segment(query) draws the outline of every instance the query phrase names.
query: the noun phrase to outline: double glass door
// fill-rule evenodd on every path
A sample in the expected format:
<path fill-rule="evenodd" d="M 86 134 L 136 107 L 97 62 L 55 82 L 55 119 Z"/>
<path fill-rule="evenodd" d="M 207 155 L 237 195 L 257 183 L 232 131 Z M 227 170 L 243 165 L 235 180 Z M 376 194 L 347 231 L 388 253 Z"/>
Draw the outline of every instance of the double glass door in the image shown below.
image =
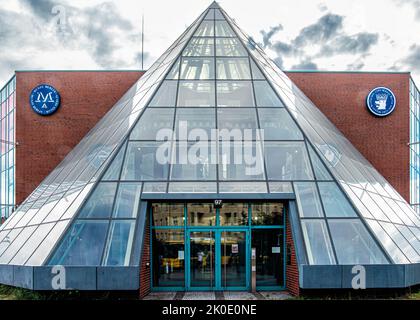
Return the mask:
<path fill-rule="evenodd" d="M 248 246 L 248 234 L 247 230 L 217 230 L 213 229 L 195 229 L 188 231 L 187 240 L 188 247 L 187 250 L 187 279 L 188 287 L 193 290 L 214 290 L 237 289 L 244 289 L 248 288 L 248 275 L 247 262 L 249 257 Z"/>

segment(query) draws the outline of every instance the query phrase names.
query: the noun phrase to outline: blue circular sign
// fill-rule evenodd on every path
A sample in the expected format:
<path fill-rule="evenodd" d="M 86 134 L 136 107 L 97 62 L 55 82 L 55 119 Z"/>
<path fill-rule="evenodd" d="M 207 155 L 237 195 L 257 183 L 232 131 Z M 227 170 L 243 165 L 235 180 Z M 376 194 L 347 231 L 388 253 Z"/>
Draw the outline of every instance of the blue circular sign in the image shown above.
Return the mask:
<path fill-rule="evenodd" d="M 394 94 L 389 88 L 383 87 L 377 87 L 370 91 L 367 97 L 367 106 L 370 112 L 377 116 L 383 117 L 389 115 L 394 111 L 396 104 L 396 99 Z"/>
<path fill-rule="evenodd" d="M 30 98 L 30 104 L 33 110 L 37 113 L 41 115 L 50 115 L 55 112 L 58 108 L 60 104 L 60 96 L 57 90 L 53 87 L 49 85 L 43 84 L 34 88 L 31 93 Z"/>

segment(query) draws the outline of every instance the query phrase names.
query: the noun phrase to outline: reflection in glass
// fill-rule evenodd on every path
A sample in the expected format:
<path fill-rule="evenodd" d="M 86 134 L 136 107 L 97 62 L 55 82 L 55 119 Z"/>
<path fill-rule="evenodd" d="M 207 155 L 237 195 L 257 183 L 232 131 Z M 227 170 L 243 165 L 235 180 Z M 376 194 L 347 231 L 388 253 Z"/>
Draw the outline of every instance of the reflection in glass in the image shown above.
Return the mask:
<path fill-rule="evenodd" d="M 258 111 L 261 129 L 265 130 L 264 131 L 264 139 L 269 140 L 303 140 L 303 136 L 300 130 L 292 119 L 285 108 L 278 109 L 266 108 L 259 108 Z"/>
<path fill-rule="evenodd" d="M 354 210 L 339 188 L 338 187 L 335 182 L 319 182 L 318 184 L 321 197 L 324 206 L 326 217 L 355 217 L 357 216 Z"/>
<path fill-rule="evenodd" d="M 154 227 L 167 226 L 184 226 L 184 203 L 178 203 L 174 202 L 172 203 L 153 203 L 151 210 L 152 210 L 153 224 Z"/>
<path fill-rule="evenodd" d="M 66 235 L 48 265 L 88 266 L 96 266 L 101 264 L 101 257 L 108 227 L 108 221 L 102 221 L 98 220 L 92 221 L 87 220 L 83 221 L 76 221 L 67 232 Z"/>
<path fill-rule="evenodd" d="M 310 166 L 308 157 L 305 146 L 303 142 L 266 142 L 264 145 L 265 160 L 266 164 L 268 179 L 271 180 L 314 180 Z"/>
<path fill-rule="evenodd" d="M 216 55 L 219 56 L 247 56 L 247 51 L 239 41 L 238 39 L 234 38 L 219 38 L 217 39 L 216 40 Z"/>
<path fill-rule="evenodd" d="M 251 79 L 251 76 L 248 58 L 218 58 L 216 61 L 217 75 L 217 79 L 228 80 L 234 80 L 238 79 L 242 80 Z"/>
<path fill-rule="evenodd" d="M 149 140 L 156 141 L 159 130 L 164 129 L 168 129 L 172 130 L 173 126 L 174 112 L 174 108 L 166 108 L 162 109 L 146 109 L 131 133 L 130 138 L 132 140 Z"/>
<path fill-rule="evenodd" d="M 238 137 L 238 140 L 256 140 L 256 135 L 258 127 L 257 118 L 255 109 L 251 108 L 244 108 L 242 109 L 232 108 L 217 109 L 218 121 L 218 129 L 221 130 L 226 129 L 230 131 L 228 132 L 233 134 L 235 132 L 230 130 L 237 130 L 238 134 L 240 133 L 242 137 Z M 243 130 L 247 129 L 252 129 L 247 132 Z M 219 138 L 224 139 L 220 134 Z"/>
<path fill-rule="evenodd" d="M 313 148 L 308 144 L 307 143 L 309 152 L 315 175 L 317 180 L 332 180 L 332 178 L 325 166 Z"/>
<path fill-rule="evenodd" d="M 109 266 L 128 266 L 130 262 L 130 258 L 132 245 L 134 236 L 135 225 L 135 221 L 128 221 L 120 220 L 118 221 L 112 221 L 111 224 L 110 233 L 104 259 L 104 265 Z"/>
<path fill-rule="evenodd" d="M 217 103 L 219 107 L 250 107 L 254 106 L 254 102 L 252 89 L 252 85 L 250 81 L 242 81 L 238 82 L 230 81 L 217 81 Z"/>
<path fill-rule="evenodd" d="M 192 38 L 190 42 L 185 49 L 183 53 L 184 56 L 214 56 L 214 39 L 210 38 Z"/>
<path fill-rule="evenodd" d="M 120 173 L 122 164 L 123 163 L 124 155 L 126 147 L 126 143 L 123 144 L 123 145 L 118 152 L 118 153 L 112 161 L 103 177 L 102 176 L 102 180 L 118 180 L 119 178 Z"/>
<path fill-rule="evenodd" d="M 284 107 L 284 106 L 267 81 L 254 81 L 254 86 L 256 98 L 256 102 L 258 107 Z"/>
<path fill-rule="evenodd" d="M 216 21 L 216 37 L 234 37 L 236 36 L 233 30 L 232 29 L 226 21 Z"/>
<path fill-rule="evenodd" d="M 211 107 L 215 106 L 215 93 L 214 82 L 208 81 L 190 81 L 192 82 L 184 81 L 180 81 L 179 85 L 178 102 L 177 107 Z"/>
<path fill-rule="evenodd" d="M 315 182 L 294 182 L 295 192 L 296 194 L 299 211 L 301 217 L 323 217 L 323 214 L 320 201 Z"/>
<path fill-rule="evenodd" d="M 138 211 L 141 193 L 141 183 L 120 183 L 118 190 L 114 211 L 113 217 L 120 218 L 135 218 L 137 215 L 137 211 Z"/>
<path fill-rule="evenodd" d="M 220 243 L 221 249 L 221 282 L 222 287 L 246 287 L 246 265 L 247 261 L 246 250 L 246 233 L 243 231 L 238 232 L 234 231 L 225 231 L 221 233 Z"/>
<path fill-rule="evenodd" d="M 223 207 L 219 209 L 220 221 L 220 225 L 229 226 L 248 225 L 248 203 L 223 203 Z"/>
<path fill-rule="evenodd" d="M 188 225 L 193 226 L 216 226 L 216 211 L 211 203 L 187 203 L 188 221 Z"/>
<path fill-rule="evenodd" d="M 152 100 L 149 104 L 150 107 L 168 107 L 175 106 L 175 102 L 177 87 L 177 81 L 169 80 L 165 80 L 167 81 L 163 81 L 160 87 L 154 95 L 153 99 Z"/>
<path fill-rule="evenodd" d="M 176 135 L 178 140 L 190 140 L 194 141 L 199 140 L 211 140 L 212 138 L 211 130 L 216 128 L 216 117 L 214 108 L 178 108 L 176 114 L 176 120 L 175 125 Z M 183 131 L 179 130 L 183 128 Z"/>
<path fill-rule="evenodd" d="M 153 247 L 152 249 L 153 255 L 152 259 L 153 263 L 153 286 L 168 287 L 185 286 L 184 269 L 185 258 L 184 239 L 184 230 L 156 230 L 152 229 Z"/>
<path fill-rule="evenodd" d="M 215 286 L 215 233 L 211 231 L 204 231 L 202 232 L 190 232 L 190 261 L 191 287 L 211 287 Z"/>
<path fill-rule="evenodd" d="M 197 37 L 209 36 L 213 36 L 214 34 L 214 22 L 212 21 L 203 21 L 196 31 L 197 32 L 193 35 Z"/>
<path fill-rule="evenodd" d="M 266 182 L 253 182 L 247 181 L 246 183 L 242 182 L 219 182 L 219 192 L 222 193 L 267 193 L 267 186 Z"/>
<path fill-rule="evenodd" d="M 283 211 L 284 211 L 282 203 L 267 203 L 261 202 L 263 203 L 252 203 L 252 225 L 284 225 L 283 216 Z"/>
<path fill-rule="evenodd" d="M 212 58 L 206 59 L 208 58 L 197 58 L 187 57 L 189 58 L 183 57 L 181 67 L 180 79 L 195 80 L 202 80 L 213 79 L 215 78 L 214 71 L 214 59 Z"/>
<path fill-rule="evenodd" d="M 252 229 L 252 248 L 256 248 L 256 282 L 257 286 L 284 286 L 284 251 L 284 240 L 283 231 L 280 229 Z"/>
<path fill-rule="evenodd" d="M 352 219 L 329 219 L 328 221 L 334 246 L 335 246 L 337 256 L 339 264 L 388 264 L 387 260 L 381 250 L 372 238 L 360 220 Z"/>
<path fill-rule="evenodd" d="M 81 210 L 79 217 L 82 218 L 106 218 L 110 217 L 114 200 L 117 184 L 113 182 L 102 182 L 99 183 L 87 202 L 85 204 Z"/>
<path fill-rule="evenodd" d="M 121 179 L 124 180 L 166 180 L 168 176 L 169 165 L 168 165 L 170 158 L 170 142 L 168 142 L 168 148 L 160 148 L 164 143 L 138 142 L 129 142 Z"/>
<path fill-rule="evenodd" d="M 302 231 L 306 246 L 307 254 L 309 260 L 309 264 L 314 265 L 326 265 L 335 264 L 335 259 L 326 224 L 324 220 L 305 219 L 301 221 L 302 225 Z"/>

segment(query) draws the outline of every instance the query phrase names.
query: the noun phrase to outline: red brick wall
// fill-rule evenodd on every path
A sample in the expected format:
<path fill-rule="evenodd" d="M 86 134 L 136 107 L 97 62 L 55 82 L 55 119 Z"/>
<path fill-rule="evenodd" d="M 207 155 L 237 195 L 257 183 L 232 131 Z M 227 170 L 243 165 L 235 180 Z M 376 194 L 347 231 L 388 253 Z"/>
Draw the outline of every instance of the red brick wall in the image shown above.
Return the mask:
<path fill-rule="evenodd" d="M 286 245 L 290 250 L 290 263 L 286 263 L 286 288 L 291 294 L 295 296 L 299 296 L 300 292 L 299 283 L 299 275 L 294 243 L 292 235 L 291 227 L 288 216 L 287 218 L 286 227 Z"/>
<path fill-rule="evenodd" d="M 409 73 L 353 73 L 315 72 L 311 73 L 293 72 L 285 72 L 291 79 L 317 106 L 370 162 L 393 186 L 408 202 L 409 200 L 409 148 L 407 144 L 409 140 Z M 381 118 L 376 117 L 367 110 L 366 103 L 366 98 L 371 89 L 378 86 L 384 86 L 390 88 L 396 96 L 396 109 L 391 115 Z"/>
<path fill-rule="evenodd" d="M 141 258 L 140 273 L 140 286 L 139 295 L 140 299 L 144 298 L 145 296 L 149 294 L 151 289 L 150 286 L 151 279 L 150 260 L 150 225 L 148 221 L 146 221 L 146 227 L 142 252 Z"/>
<path fill-rule="evenodd" d="M 129 72 L 16 72 L 17 100 L 16 131 L 16 140 L 19 144 L 16 149 L 16 204 L 21 203 L 39 184 L 61 161 L 87 133 L 138 79 L 142 73 L 137 71 Z M 57 112 L 50 116 L 40 116 L 33 111 L 29 104 L 30 93 L 35 86 L 43 83 L 50 84 L 58 90 L 61 96 L 61 105 Z"/>

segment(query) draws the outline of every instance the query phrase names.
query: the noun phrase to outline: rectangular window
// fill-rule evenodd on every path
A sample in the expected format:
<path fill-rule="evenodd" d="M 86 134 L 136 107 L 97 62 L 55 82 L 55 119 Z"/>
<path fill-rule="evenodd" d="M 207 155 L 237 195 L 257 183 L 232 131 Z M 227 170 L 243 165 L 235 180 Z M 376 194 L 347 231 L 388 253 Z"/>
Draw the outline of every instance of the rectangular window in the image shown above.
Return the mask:
<path fill-rule="evenodd" d="M 206 80 L 215 78 L 214 71 L 214 58 L 203 58 L 183 57 L 182 60 L 180 78 L 182 80 Z"/>
<path fill-rule="evenodd" d="M 284 225 L 283 218 L 283 203 L 266 203 L 252 203 L 252 225 Z"/>
<path fill-rule="evenodd" d="M 216 41 L 216 56 L 226 56 L 245 57 L 247 56 L 247 52 L 245 48 L 243 46 L 238 39 L 234 38 L 217 38 Z"/>
<path fill-rule="evenodd" d="M 219 209 L 220 219 L 220 226 L 233 226 L 248 225 L 248 203 L 223 203 L 223 207 Z"/>
<path fill-rule="evenodd" d="M 214 82 L 210 81 L 180 81 L 179 85 L 178 102 L 177 107 L 215 107 L 215 93 Z"/>
<path fill-rule="evenodd" d="M 216 129 L 216 113 L 214 108 L 178 108 L 176 113 L 176 117 L 175 128 L 177 140 L 188 140 L 192 141 L 203 140 L 214 140 L 214 137 L 212 137 L 212 129 Z"/>
<path fill-rule="evenodd" d="M 242 81 L 238 82 L 230 81 L 217 81 L 217 105 L 220 107 L 251 107 L 255 105 L 253 95 L 252 89 L 252 85 L 251 81 Z"/>
<path fill-rule="evenodd" d="M 251 75 L 248 58 L 217 58 L 216 63 L 217 75 L 217 79 L 226 80 L 246 80 L 251 79 Z"/>
<path fill-rule="evenodd" d="M 172 226 L 184 226 L 184 203 L 177 203 L 153 203 L 152 208 L 152 217 L 153 227 Z"/>
<path fill-rule="evenodd" d="M 188 225 L 193 226 L 216 226 L 216 210 L 211 203 L 187 203 L 188 221 Z"/>
<path fill-rule="evenodd" d="M 324 217 L 318 193 L 317 188 L 315 182 L 295 182 L 294 184 L 300 216 L 303 217 Z"/>
<path fill-rule="evenodd" d="M 104 265 L 109 266 L 128 266 L 130 262 L 131 249 L 133 241 L 135 228 L 135 221 L 115 221 L 111 222 L 110 232 L 104 259 Z"/>
<path fill-rule="evenodd" d="M 335 260 L 333 251 L 326 224 L 324 220 L 305 219 L 301 221 L 302 225 L 302 231 L 306 246 L 307 253 L 310 265 L 328 265 L 335 264 Z"/>

